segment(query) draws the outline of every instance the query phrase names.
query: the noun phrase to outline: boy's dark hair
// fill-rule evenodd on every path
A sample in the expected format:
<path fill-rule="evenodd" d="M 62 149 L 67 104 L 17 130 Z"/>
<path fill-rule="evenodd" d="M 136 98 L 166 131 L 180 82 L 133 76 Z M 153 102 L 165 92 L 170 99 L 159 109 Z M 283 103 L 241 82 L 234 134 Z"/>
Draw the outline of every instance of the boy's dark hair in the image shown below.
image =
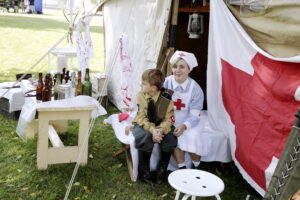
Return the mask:
<path fill-rule="evenodd" d="M 153 85 L 157 87 L 158 91 L 159 90 L 161 89 L 165 79 L 165 77 L 161 71 L 160 69 L 147 69 L 149 70 L 145 70 L 142 75 L 142 80 L 145 81 L 149 82 L 149 83 L 152 87 Z"/>

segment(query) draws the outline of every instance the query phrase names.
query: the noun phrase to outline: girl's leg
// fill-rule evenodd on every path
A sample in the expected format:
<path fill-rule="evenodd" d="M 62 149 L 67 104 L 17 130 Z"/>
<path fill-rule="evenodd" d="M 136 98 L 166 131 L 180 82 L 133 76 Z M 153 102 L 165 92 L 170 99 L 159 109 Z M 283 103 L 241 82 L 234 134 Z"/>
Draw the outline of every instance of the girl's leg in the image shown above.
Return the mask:
<path fill-rule="evenodd" d="M 184 153 L 185 152 L 179 149 L 180 148 L 175 148 L 173 154 L 175 159 L 177 163 L 179 168 L 184 168 L 185 166 Z"/>
<path fill-rule="evenodd" d="M 199 167 L 200 163 L 201 156 L 198 155 L 194 153 L 190 153 L 189 151 L 189 154 L 192 160 L 194 167 L 197 168 Z"/>

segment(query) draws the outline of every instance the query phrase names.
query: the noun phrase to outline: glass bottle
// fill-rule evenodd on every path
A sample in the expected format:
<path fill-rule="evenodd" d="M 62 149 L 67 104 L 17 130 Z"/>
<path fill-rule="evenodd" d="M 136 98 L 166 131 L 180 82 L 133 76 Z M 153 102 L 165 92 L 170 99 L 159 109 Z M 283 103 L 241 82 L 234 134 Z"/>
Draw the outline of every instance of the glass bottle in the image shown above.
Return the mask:
<path fill-rule="evenodd" d="M 77 73 L 73 72 L 71 74 L 71 85 L 70 94 L 70 98 L 77 96 L 76 95 L 76 74 Z"/>
<path fill-rule="evenodd" d="M 76 86 L 76 96 L 82 95 L 82 88 L 81 75 L 81 71 L 78 71 L 77 88 Z"/>
<path fill-rule="evenodd" d="M 65 66 L 62 70 L 61 78 L 60 79 L 61 83 L 63 83 L 64 78 L 66 74 L 66 69 Z"/>
<path fill-rule="evenodd" d="M 37 84 L 36 93 L 36 99 L 38 100 L 42 100 L 42 94 L 44 85 L 43 82 L 43 77 L 42 73 L 39 73 L 38 86 Z"/>
<path fill-rule="evenodd" d="M 56 79 L 54 87 L 54 100 L 58 100 L 59 92 L 59 85 L 61 85 L 61 75 L 59 71 L 56 75 Z"/>
<path fill-rule="evenodd" d="M 45 84 L 42 95 L 42 100 L 43 102 L 47 101 L 51 101 L 51 93 L 49 80 L 49 76 L 46 76 L 45 79 Z"/>
<path fill-rule="evenodd" d="M 89 68 L 86 68 L 85 76 L 84 80 L 82 84 L 82 93 L 83 95 L 92 96 L 92 85 L 90 79 L 89 72 Z"/>

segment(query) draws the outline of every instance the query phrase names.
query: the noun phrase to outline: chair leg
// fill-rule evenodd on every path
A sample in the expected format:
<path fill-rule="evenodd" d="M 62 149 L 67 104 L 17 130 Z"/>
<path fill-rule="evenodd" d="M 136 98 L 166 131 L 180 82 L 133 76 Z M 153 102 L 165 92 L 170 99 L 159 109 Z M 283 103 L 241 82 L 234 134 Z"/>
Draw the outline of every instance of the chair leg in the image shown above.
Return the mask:
<path fill-rule="evenodd" d="M 219 195 L 215 195 L 215 196 L 217 200 L 221 200 L 220 196 Z"/>
<path fill-rule="evenodd" d="M 130 151 L 130 148 L 126 148 L 129 146 L 122 143 L 122 148 L 125 153 L 126 159 L 128 170 L 129 175 L 132 181 L 136 181 L 135 180 L 133 173 L 133 168 L 132 159 Z"/>

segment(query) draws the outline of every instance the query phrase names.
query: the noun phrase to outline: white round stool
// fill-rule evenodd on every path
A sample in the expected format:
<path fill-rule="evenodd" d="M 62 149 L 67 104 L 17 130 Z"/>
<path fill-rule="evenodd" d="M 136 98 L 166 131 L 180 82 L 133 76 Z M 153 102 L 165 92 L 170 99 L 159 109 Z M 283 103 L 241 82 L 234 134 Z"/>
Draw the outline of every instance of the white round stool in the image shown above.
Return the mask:
<path fill-rule="evenodd" d="M 182 170 L 177 170 L 171 173 L 168 177 L 168 181 L 171 186 L 177 190 L 175 200 L 179 200 L 180 192 L 185 193 L 185 194 L 182 199 L 183 200 L 187 200 L 191 195 L 191 199 L 194 200 L 196 199 L 196 196 L 201 197 L 207 197 L 214 196 L 218 199 L 216 200 L 221 200 L 220 196 L 219 195 L 224 189 L 224 184 L 222 180 L 220 178 L 213 174 L 205 171 L 193 169 L 180 169 Z"/>

